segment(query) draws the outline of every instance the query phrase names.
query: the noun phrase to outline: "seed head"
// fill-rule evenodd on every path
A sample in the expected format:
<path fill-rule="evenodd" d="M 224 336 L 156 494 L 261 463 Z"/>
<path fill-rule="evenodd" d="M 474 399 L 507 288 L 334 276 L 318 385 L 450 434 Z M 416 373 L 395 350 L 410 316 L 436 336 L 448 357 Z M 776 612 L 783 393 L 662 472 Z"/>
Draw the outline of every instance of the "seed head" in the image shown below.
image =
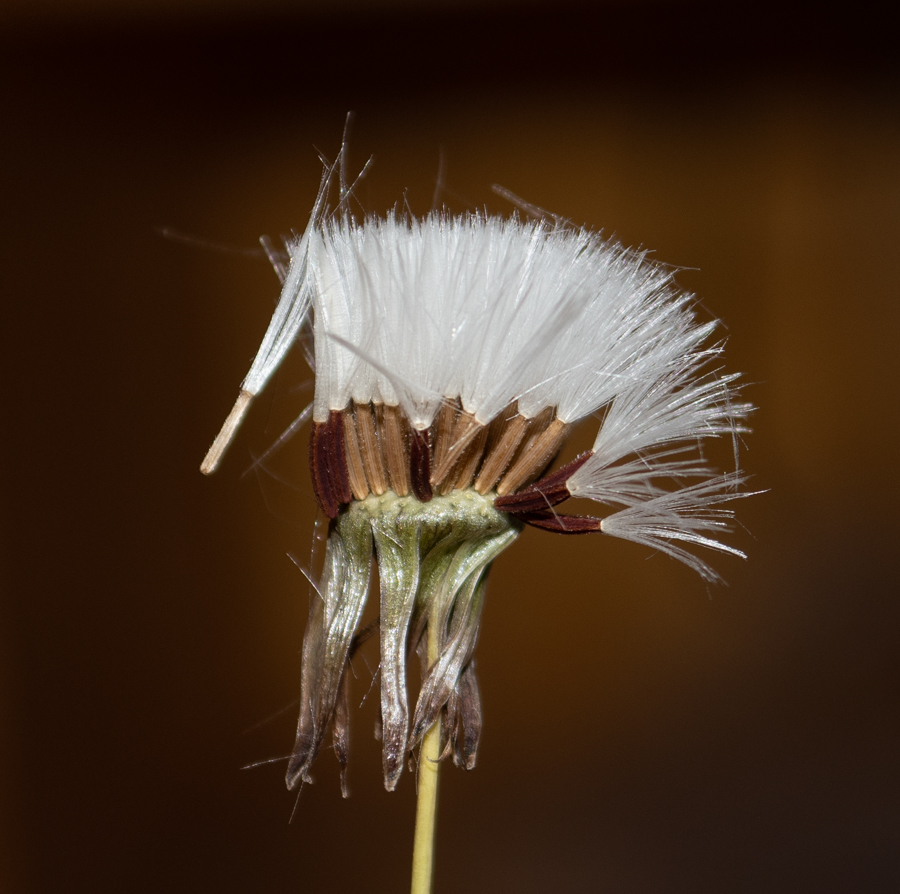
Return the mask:
<path fill-rule="evenodd" d="M 742 473 L 719 474 L 699 451 L 704 439 L 743 433 L 751 405 L 737 397 L 736 375 L 721 372 L 723 343 L 715 340 L 716 323 L 698 321 L 693 298 L 676 288 L 671 269 L 590 231 L 554 221 L 433 213 L 420 219 L 396 213 L 359 220 L 349 213 L 345 195 L 333 213 L 325 202 L 336 167 L 327 169 L 306 231 L 285 246 L 290 259 L 276 311 L 231 415 L 201 468 L 212 471 L 248 406 L 293 343 L 303 341 L 316 374 L 308 464 L 317 501 L 330 524 L 324 568 L 317 584 L 303 647 L 301 714 L 287 777 L 288 788 L 310 779 L 309 770 L 331 727 L 338 757 L 345 770 L 349 727 L 349 660 L 369 631 L 359 631 L 374 557 L 380 579 L 381 729 L 385 785 L 393 790 L 408 756 L 434 722 L 442 721 L 446 753 L 466 769 L 474 766 L 482 723 L 473 657 L 490 563 L 527 525 L 566 534 L 600 532 L 659 549 L 715 582 L 718 574 L 689 548 L 702 547 L 743 557 L 743 552 L 719 541 L 733 514 L 724 504 L 741 495 Z M 592 450 L 551 472 L 572 426 L 591 415 L 601 419 Z M 571 496 L 612 508 L 599 517 L 560 514 L 556 508 Z M 407 660 L 415 652 L 421 657 L 422 681 L 415 709 L 408 709 Z M 435 651 L 425 648 L 427 628 L 437 631 Z"/>

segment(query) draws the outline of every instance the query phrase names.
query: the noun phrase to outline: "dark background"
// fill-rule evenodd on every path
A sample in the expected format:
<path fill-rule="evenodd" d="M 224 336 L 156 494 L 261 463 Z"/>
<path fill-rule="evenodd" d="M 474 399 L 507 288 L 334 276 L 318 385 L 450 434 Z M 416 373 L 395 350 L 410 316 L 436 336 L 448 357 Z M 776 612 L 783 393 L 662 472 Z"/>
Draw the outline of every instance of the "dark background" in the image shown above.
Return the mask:
<path fill-rule="evenodd" d="M 326 751 L 297 807 L 283 786 L 283 762 L 242 772 L 242 765 L 286 754 L 292 741 L 308 590 L 286 553 L 308 558 L 314 512 L 302 435 L 264 471 L 246 471 L 310 397 L 303 364 L 295 357 L 262 396 L 218 475 L 204 480 L 196 467 L 231 405 L 261 338 L 279 288 L 255 240 L 304 226 L 320 177 L 316 147 L 333 158 L 348 109 L 357 113 L 349 151 L 353 167 L 376 158 L 359 194 L 369 211 L 384 211 L 405 194 L 414 212 L 431 208 L 440 165 L 449 207 L 509 210 L 489 189 L 497 181 L 537 205 L 654 250 L 728 327 L 728 368 L 745 371 L 758 410 L 742 461 L 766 494 L 739 506 L 748 561 L 714 560 L 731 585 L 710 590 L 685 567 L 624 542 L 527 532 L 495 565 L 478 654 L 486 721 L 478 770 L 443 772 L 436 892 L 884 892 L 900 890 L 897 543 L 897 248 L 900 219 L 900 110 L 893 24 L 863 3 L 830 17 L 784 6 L 624 1 L 594 4 L 324 5 L 209 3 L 195 5 L 13 4 L 0 17 L 3 339 L 0 674 L 0 888 L 10 891 L 401 891 L 407 889 L 414 806 L 413 777 L 384 793 L 370 698 L 355 725 L 348 802 L 340 798 L 334 759 Z M 162 238 L 166 225 L 216 246 Z"/>

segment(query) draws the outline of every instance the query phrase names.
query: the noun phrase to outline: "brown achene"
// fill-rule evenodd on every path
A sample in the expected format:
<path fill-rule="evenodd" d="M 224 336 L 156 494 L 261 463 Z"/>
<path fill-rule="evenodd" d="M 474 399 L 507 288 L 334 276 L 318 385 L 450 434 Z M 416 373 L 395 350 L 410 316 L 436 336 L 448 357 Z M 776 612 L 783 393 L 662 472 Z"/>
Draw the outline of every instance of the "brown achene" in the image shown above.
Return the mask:
<path fill-rule="evenodd" d="M 400 407 L 376 403 L 351 403 L 344 411 L 333 410 L 325 422 L 312 423 L 309 455 L 310 470 L 317 502 L 327 517 L 335 519 L 343 505 L 391 490 L 399 496 L 413 495 L 423 503 L 435 496 L 471 487 L 483 496 L 494 490 L 498 496 L 497 508 L 543 527 L 555 527 L 546 521 L 543 512 L 569 495 L 565 490 L 566 473 L 548 477 L 549 489 L 535 489 L 535 483 L 558 455 L 571 428 L 550 407 L 531 419 L 519 414 L 515 403 L 488 425 L 481 425 L 455 401 L 445 402 L 429 429 L 414 430 Z M 585 459 L 564 468 L 570 475 Z"/>

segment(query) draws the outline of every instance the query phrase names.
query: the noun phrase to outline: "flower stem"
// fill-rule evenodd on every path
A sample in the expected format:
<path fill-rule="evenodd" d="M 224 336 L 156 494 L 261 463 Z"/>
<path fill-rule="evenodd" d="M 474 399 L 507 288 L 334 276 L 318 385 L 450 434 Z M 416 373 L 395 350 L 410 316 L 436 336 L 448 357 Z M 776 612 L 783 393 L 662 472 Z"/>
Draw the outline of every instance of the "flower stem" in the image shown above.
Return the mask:
<path fill-rule="evenodd" d="M 432 888 L 436 814 L 441 746 L 441 723 L 440 716 L 425 735 L 420 749 L 416 821 L 414 839 L 411 894 L 430 894 Z M 438 624 L 429 622 L 427 629 L 427 654 L 429 667 L 437 660 L 439 651 Z"/>

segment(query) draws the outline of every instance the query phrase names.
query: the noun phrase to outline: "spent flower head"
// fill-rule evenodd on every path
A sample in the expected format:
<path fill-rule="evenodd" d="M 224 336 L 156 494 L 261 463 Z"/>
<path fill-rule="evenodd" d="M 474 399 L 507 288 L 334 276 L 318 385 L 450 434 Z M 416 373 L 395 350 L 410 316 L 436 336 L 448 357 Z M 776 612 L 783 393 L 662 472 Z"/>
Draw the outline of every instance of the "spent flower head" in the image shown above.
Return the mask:
<path fill-rule="evenodd" d="M 385 785 L 393 790 L 409 755 L 436 722 L 442 724 L 442 755 L 473 768 L 481 729 L 481 709 L 473 659 L 489 567 L 526 525 L 564 534 L 602 533 L 660 549 L 714 582 L 719 577 L 693 547 L 744 555 L 720 540 L 733 514 L 724 504 L 742 494 L 742 473 L 719 474 L 702 456 L 703 440 L 742 433 L 751 405 L 738 398 L 734 374 L 723 374 L 715 323 L 698 321 L 693 297 L 676 288 L 671 269 L 590 231 L 554 220 L 432 213 L 422 218 L 396 213 L 358 219 L 349 212 L 345 186 L 336 211 L 326 206 L 335 167 L 329 167 L 306 231 L 285 246 L 289 255 L 280 302 L 233 410 L 202 468 L 212 471 L 247 408 L 293 343 L 303 342 L 316 375 L 308 463 L 318 505 L 330 521 L 323 571 L 317 580 L 303 647 L 301 712 L 286 781 L 290 789 L 309 778 L 310 768 L 330 729 L 341 766 L 347 762 L 349 661 L 371 629 L 359 630 L 375 557 L 380 585 L 381 730 Z M 573 426 L 589 416 L 600 420 L 592 449 L 560 468 L 551 470 Z M 562 514 L 557 508 L 570 497 L 587 498 L 603 509 L 595 516 Z M 407 661 L 416 653 L 423 677 L 415 704 L 408 703 Z"/>

